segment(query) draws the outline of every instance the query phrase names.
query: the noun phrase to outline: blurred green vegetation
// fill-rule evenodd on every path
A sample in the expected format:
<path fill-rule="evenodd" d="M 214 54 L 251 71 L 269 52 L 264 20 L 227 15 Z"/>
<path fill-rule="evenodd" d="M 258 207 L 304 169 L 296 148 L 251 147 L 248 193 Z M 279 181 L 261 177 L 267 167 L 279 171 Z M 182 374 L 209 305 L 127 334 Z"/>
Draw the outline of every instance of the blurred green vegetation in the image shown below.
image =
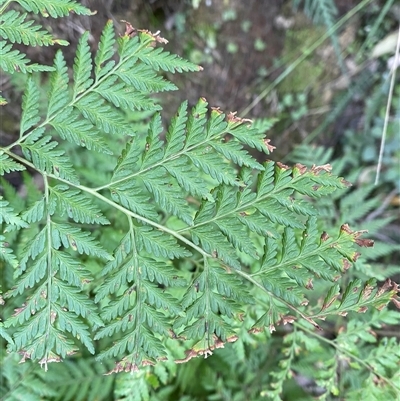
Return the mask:
<path fill-rule="evenodd" d="M 237 110 L 239 116 L 257 120 L 268 116 L 279 119 L 270 139 L 278 151 L 271 156 L 288 163 L 297 162 L 309 165 L 331 163 L 334 171 L 353 183 L 353 187 L 314 205 L 325 212 L 325 229 L 349 222 L 353 229 L 368 229 L 376 242 L 375 249 L 367 250 L 348 279 L 374 276 L 383 281 L 387 278 L 399 281 L 400 197 L 400 79 L 395 79 L 392 102 L 387 106 L 395 47 L 390 45 L 376 58 L 385 37 L 397 31 L 400 18 L 400 6 L 393 0 L 338 1 L 330 0 L 247 2 L 231 0 L 132 1 L 113 0 L 103 9 L 95 2 L 86 1 L 86 5 L 100 9 L 90 24 L 101 25 L 106 18 L 126 19 L 136 26 L 161 31 L 170 40 L 169 49 L 206 68 L 202 75 L 173 78 L 182 92 L 160 96 L 159 100 L 170 116 L 184 97 L 193 102 L 200 96 L 206 96 L 210 103 L 226 111 Z M 391 309 L 380 313 L 373 311 L 351 316 L 351 320 L 327 321 L 321 334 L 313 332 L 304 322 L 280 327 L 277 333 L 262 332 L 251 335 L 243 328 L 238 341 L 214 352 L 211 358 L 196 359 L 179 366 L 171 362 L 144 369 L 136 374 L 102 376 L 110 367 L 97 365 L 92 358 L 77 358 L 51 368 L 48 374 L 27 363 L 19 371 L 9 368 L 8 373 L 16 385 L 30 377 L 42 386 L 42 394 L 1 399 L 58 400 L 57 389 L 68 384 L 71 388 L 69 400 L 235 401 L 280 400 L 394 400 L 399 391 L 392 387 L 400 382 L 399 315 Z M 379 182 L 374 186 L 380 145 L 386 120 L 387 131 Z M 147 116 L 133 114 L 128 117 L 140 132 Z M 11 131 L 13 115 L 2 117 L 2 130 Z M 13 89 L 21 85 L 20 76 L 14 76 Z M 14 367 L 16 362 L 5 355 L 6 363 Z M 255 318 L 258 310 L 253 310 L 245 319 Z M 173 343 L 171 353 L 182 352 Z M 374 372 L 391 379 L 389 384 Z"/>

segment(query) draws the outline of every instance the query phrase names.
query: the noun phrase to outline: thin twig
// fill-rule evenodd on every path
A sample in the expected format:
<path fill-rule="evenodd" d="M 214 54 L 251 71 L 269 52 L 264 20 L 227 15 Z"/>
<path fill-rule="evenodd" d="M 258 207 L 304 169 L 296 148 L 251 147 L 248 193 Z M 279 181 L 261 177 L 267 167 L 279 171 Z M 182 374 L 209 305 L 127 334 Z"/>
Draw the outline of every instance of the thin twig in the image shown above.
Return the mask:
<path fill-rule="evenodd" d="M 389 91 L 386 109 L 384 125 L 382 135 L 380 148 L 378 161 L 375 182 L 374 184 L 377 185 L 379 183 L 380 173 L 382 166 L 383 156 L 386 138 L 389 119 L 390 110 L 391 106 L 395 82 L 396 72 L 399 62 L 400 40 L 400 23 L 399 26 L 399 30 L 396 48 L 391 74 L 392 74 Z"/>

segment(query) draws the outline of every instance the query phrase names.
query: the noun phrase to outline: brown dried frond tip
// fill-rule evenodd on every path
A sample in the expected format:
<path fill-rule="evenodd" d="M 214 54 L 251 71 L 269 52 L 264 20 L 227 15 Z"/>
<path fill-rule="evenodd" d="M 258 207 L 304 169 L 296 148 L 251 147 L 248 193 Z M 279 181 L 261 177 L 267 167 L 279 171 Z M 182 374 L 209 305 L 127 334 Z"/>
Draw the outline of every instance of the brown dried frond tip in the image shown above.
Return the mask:
<path fill-rule="evenodd" d="M 236 116 L 237 112 L 236 111 L 234 112 L 230 112 L 227 117 L 228 121 L 236 123 L 236 122 L 241 124 L 245 122 L 247 122 L 251 124 L 253 121 L 250 119 L 245 118 L 241 118 Z"/>
<path fill-rule="evenodd" d="M 133 37 L 137 35 L 138 32 L 140 32 L 148 35 L 153 38 L 153 40 L 159 43 L 166 44 L 168 43 L 168 40 L 160 36 L 160 31 L 153 33 L 151 31 L 143 29 L 137 29 L 133 27 L 130 23 L 124 20 L 121 20 L 121 22 L 124 22 L 126 26 L 125 31 L 125 36 Z"/>

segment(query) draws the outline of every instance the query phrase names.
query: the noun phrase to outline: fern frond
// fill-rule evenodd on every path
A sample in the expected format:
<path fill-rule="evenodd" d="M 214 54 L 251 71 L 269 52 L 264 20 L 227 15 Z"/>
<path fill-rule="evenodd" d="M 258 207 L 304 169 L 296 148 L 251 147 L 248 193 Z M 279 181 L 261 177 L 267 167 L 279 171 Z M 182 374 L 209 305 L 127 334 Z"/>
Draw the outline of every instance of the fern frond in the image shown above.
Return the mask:
<path fill-rule="evenodd" d="M 126 62 L 124 64 L 117 72 L 116 70 L 116 75 L 124 82 L 139 91 L 144 92 L 152 92 L 156 93 L 159 92 L 177 90 L 178 88 L 172 83 L 164 79 L 153 72 L 147 65 L 139 64 L 133 58 L 133 64 Z"/>
<path fill-rule="evenodd" d="M 95 400 L 101 401 L 109 399 L 114 391 L 115 381 L 115 376 L 105 375 L 111 366 L 109 363 L 100 364 L 95 361 L 93 357 L 83 356 L 76 357 L 65 361 L 61 364 L 55 364 L 46 372 L 42 370 L 38 364 L 25 363 L 21 364 L 20 357 L 14 353 L 5 355 L 0 362 L 0 369 L 2 376 L 0 387 L 3 401 L 13 401 L 17 399 L 23 399 L 27 401 L 39 401 L 44 399 L 54 401 Z"/>
<path fill-rule="evenodd" d="M 143 244 L 144 247 L 148 253 L 157 257 L 161 256 L 170 259 L 182 257 L 186 257 L 191 256 L 191 252 L 179 246 L 174 238 L 170 236 L 164 235 L 161 231 L 157 231 L 148 226 L 142 226 L 135 230 Z"/>
<path fill-rule="evenodd" d="M 27 131 L 36 125 L 40 121 L 39 110 L 39 91 L 33 79 L 30 77 L 27 82 L 26 89 L 23 96 L 22 109 L 22 113 L 20 125 L 20 137 Z"/>
<path fill-rule="evenodd" d="M 2 196 L 0 198 L 0 224 L 7 223 L 5 224 L 15 226 L 18 228 L 27 227 L 26 223 L 18 214 L 14 212 L 14 209 L 10 206 L 8 201 L 4 200 Z"/>
<path fill-rule="evenodd" d="M 67 16 L 71 11 L 79 15 L 92 15 L 91 11 L 87 8 L 72 0 L 28 0 L 16 0 L 26 11 L 33 12 L 37 14 L 41 13 L 44 17 L 48 17 L 49 15 L 54 18 L 65 16 Z"/>
<path fill-rule="evenodd" d="M 112 199 L 129 210 L 140 215 L 147 216 L 154 221 L 158 219 L 158 214 L 156 210 L 155 205 L 150 202 L 150 196 L 146 194 L 140 187 L 138 182 L 135 186 L 135 183 L 131 181 L 128 183 L 123 183 L 110 188 Z"/>
<path fill-rule="evenodd" d="M 44 172 L 55 175 L 74 183 L 78 183 L 78 178 L 69 160 L 65 155 L 64 151 L 55 149 L 59 143 L 52 141 L 50 136 L 47 136 L 33 143 L 29 140 L 21 144 L 21 146 L 26 155 L 38 169 Z"/>
<path fill-rule="evenodd" d="M 74 73 L 73 77 L 74 81 L 73 92 L 73 97 L 75 100 L 77 96 L 86 90 L 92 85 L 93 81 L 91 78 L 92 66 L 92 59 L 90 49 L 88 42 L 89 33 L 85 32 L 81 37 L 78 43 L 75 59 L 74 66 Z"/>
<path fill-rule="evenodd" d="M 51 117 L 68 103 L 69 100 L 67 94 L 69 89 L 68 86 L 69 81 L 66 64 L 65 60 L 61 51 L 57 51 L 54 61 L 54 65 L 55 71 L 51 74 L 50 81 L 50 90 L 48 94 L 48 100 L 47 118 Z"/>
<path fill-rule="evenodd" d="M 270 389 L 267 391 L 263 391 L 262 395 L 274 401 L 280 401 L 283 399 L 281 397 L 285 380 L 290 377 L 291 368 L 295 357 L 297 345 L 297 331 L 296 331 L 285 336 L 283 344 L 283 348 L 282 352 L 283 358 L 279 362 L 279 370 L 275 370 L 271 372 L 272 380 L 270 384 Z"/>
<path fill-rule="evenodd" d="M 14 10 L 10 10 L 0 16 L 0 37 L 7 39 L 12 43 L 15 43 L 33 46 L 47 46 L 52 45 L 57 42 L 59 44 L 68 44 L 64 41 L 57 41 L 46 31 L 41 29 L 41 25 L 34 25 L 34 20 L 26 20 L 27 14 L 22 14 Z"/>
<path fill-rule="evenodd" d="M 12 45 L 7 43 L 6 41 L 0 40 L 0 68 L 4 71 L 12 74 L 17 71 L 25 73 L 44 71 L 53 71 L 53 67 L 36 64 L 27 64 L 31 61 L 25 57 L 27 56 L 16 49 L 12 50 Z"/>
<path fill-rule="evenodd" d="M 115 43 L 114 30 L 113 26 L 112 21 L 109 20 L 103 30 L 100 40 L 97 52 L 95 58 L 95 75 L 97 80 L 98 80 L 110 71 L 115 64 L 114 60 L 110 60 L 114 53 L 114 49 L 113 48 Z"/>
<path fill-rule="evenodd" d="M 22 216 L 21 216 L 24 220 L 30 224 L 31 223 L 37 222 L 43 219 L 45 212 L 46 204 L 44 196 L 43 198 L 34 203 L 33 205 L 23 212 Z"/>
<path fill-rule="evenodd" d="M 74 106 L 79 109 L 80 113 L 96 127 L 106 133 L 122 136 L 132 134 L 129 127 L 127 125 L 123 114 L 116 108 L 111 106 L 107 103 L 101 97 L 94 94 L 90 94 L 81 98 Z"/>
<path fill-rule="evenodd" d="M 93 150 L 110 155 L 112 153 L 109 149 L 99 133 L 87 120 L 79 119 L 79 113 L 75 113 L 72 108 L 65 108 L 63 115 L 59 114 L 52 120 L 50 124 L 54 128 L 61 138 L 79 146 L 85 147 L 90 150 Z"/>
<path fill-rule="evenodd" d="M 61 217 L 65 213 L 76 222 L 93 224 L 93 223 L 105 225 L 110 223 L 96 206 L 92 205 L 91 200 L 78 191 L 69 189 L 67 186 L 60 185 L 50 188 L 50 203 L 53 197 L 59 208 Z"/>
<path fill-rule="evenodd" d="M 180 329 L 180 335 L 186 338 L 193 338 L 199 340 L 205 339 L 203 351 L 210 351 L 215 345 L 214 333 L 223 341 L 228 341 L 235 333 L 233 326 L 228 323 L 233 316 L 241 311 L 240 302 L 252 302 L 242 282 L 235 276 L 223 272 L 220 266 L 205 261 L 204 271 L 194 280 L 183 297 L 183 306 L 185 307 L 186 315 L 177 319 L 174 324 L 174 329 Z M 201 348 L 202 340 L 199 344 Z"/>
<path fill-rule="evenodd" d="M 195 71 L 199 71 L 201 68 L 197 65 L 185 60 L 178 56 L 165 51 L 161 48 L 157 48 L 147 47 L 144 51 L 138 54 L 138 58 L 147 65 L 151 66 L 156 71 L 160 70 L 172 72 Z M 145 36 L 146 34 L 141 33 L 140 36 Z"/>
<path fill-rule="evenodd" d="M 23 294 L 27 289 L 34 289 L 21 307 L 17 308 L 13 316 L 7 320 L 7 325 L 18 327 L 13 336 L 14 344 L 12 349 L 23 349 L 25 357 L 40 360 L 46 366 L 48 362 L 57 361 L 76 351 L 77 347 L 71 336 L 79 340 L 93 354 L 94 348 L 86 320 L 95 327 L 103 326 L 102 322 L 96 314 L 93 302 L 82 293 L 82 285 L 88 281 L 88 274 L 60 247 L 69 248 L 78 252 L 110 260 L 111 256 L 101 248 L 88 232 L 84 232 L 72 225 L 53 222 L 50 217 L 55 213 L 57 203 L 62 196 L 65 188 L 56 187 L 59 197 L 50 197 L 48 192 L 43 199 L 36 202 L 24 215 L 27 221 L 39 221 L 46 217 L 44 228 L 32 239 L 23 252 L 18 272 L 19 276 L 16 285 L 8 292 L 7 297 Z M 79 211 L 78 218 L 87 219 L 85 212 Z M 72 215 L 76 217 L 76 205 L 69 205 L 70 209 L 75 206 Z M 86 201 L 77 194 L 78 204 Z M 90 205 L 88 209 L 97 210 Z"/>
<path fill-rule="evenodd" d="M 324 316 L 331 314 L 331 313 L 345 315 L 350 311 L 355 311 L 360 313 L 364 313 L 370 307 L 380 310 L 396 297 L 399 291 L 398 285 L 389 279 L 379 288 L 376 284 L 376 279 L 371 279 L 363 284 L 358 278 L 349 283 L 342 293 L 340 300 L 339 301 L 340 288 L 336 285 L 330 289 L 326 297 L 325 297 L 321 312 Z"/>
<path fill-rule="evenodd" d="M 108 260 L 113 259 L 98 243 L 98 242 L 91 237 L 90 233 L 82 231 L 80 229 L 68 224 L 65 224 L 52 222 L 51 231 L 53 245 L 57 250 L 62 245 L 66 248 L 70 248 L 81 254 L 91 255 Z"/>
<path fill-rule="evenodd" d="M 10 266 L 15 269 L 18 265 L 18 261 L 12 250 L 9 246 L 9 244 L 4 236 L 0 234 L 0 259 Z"/>

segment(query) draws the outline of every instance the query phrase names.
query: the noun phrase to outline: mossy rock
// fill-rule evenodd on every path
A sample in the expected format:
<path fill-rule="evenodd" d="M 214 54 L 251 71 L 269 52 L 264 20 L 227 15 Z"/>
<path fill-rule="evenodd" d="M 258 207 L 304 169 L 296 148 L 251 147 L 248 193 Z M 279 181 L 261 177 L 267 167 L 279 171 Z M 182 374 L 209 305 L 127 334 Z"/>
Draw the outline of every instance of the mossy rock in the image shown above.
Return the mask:
<path fill-rule="evenodd" d="M 290 74 L 278 85 L 278 91 L 282 94 L 289 93 L 310 92 L 313 98 L 318 98 L 321 96 L 314 96 L 322 91 L 324 86 L 333 79 L 334 79 L 337 73 L 337 64 L 328 62 L 322 54 L 323 47 L 331 46 L 328 39 L 321 47 L 312 53 Z M 289 30 L 286 35 L 282 58 L 287 66 L 299 57 L 311 47 L 325 32 L 324 28 L 312 26 Z"/>

